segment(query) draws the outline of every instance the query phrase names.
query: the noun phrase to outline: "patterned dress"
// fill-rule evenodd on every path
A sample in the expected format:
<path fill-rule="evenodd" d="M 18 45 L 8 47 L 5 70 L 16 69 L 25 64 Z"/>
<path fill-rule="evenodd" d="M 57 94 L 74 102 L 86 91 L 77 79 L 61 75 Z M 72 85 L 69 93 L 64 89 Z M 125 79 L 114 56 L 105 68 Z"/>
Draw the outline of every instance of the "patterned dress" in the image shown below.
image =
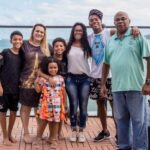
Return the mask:
<path fill-rule="evenodd" d="M 60 122 L 60 121 L 65 119 L 65 106 L 64 108 L 65 101 L 63 91 L 64 93 L 65 86 L 63 77 L 59 75 L 58 75 L 52 78 L 56 81 L 56 83 L 55 87 L 51 87 L 48 81 L 43 78 L 39 78 L 39 83 L 41 87 L 41 92 L 40 101 L 38 106 L 38 110 L 37 113 L 40 119 L 46 120 L 52 122 Z"/>

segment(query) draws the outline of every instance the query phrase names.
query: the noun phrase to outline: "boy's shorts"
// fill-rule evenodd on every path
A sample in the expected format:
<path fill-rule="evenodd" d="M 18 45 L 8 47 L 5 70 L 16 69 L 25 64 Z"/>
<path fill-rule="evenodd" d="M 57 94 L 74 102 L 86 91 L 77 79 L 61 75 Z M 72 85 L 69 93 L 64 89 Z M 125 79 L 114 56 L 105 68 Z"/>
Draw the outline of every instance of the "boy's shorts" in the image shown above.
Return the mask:
<path fill-rule="evenodd" d="M 99 79 L 98 77 L 97 79 L 91 78 L 90 91 L 90 95 L 89 95 L 92 100 L 104 100 L 106 99 L 100 96 L 100 92 L 101 86 L 100 87 L 101 81 L 100 77 Z M 113 100 L 112 97 L 112 90 L 111 92 L 112 89 L 111 78 L 108 78 L 106 82 L 107 96 L 108 100 L 112 101 Z"/>
<path fill-rule="evenodd" d="M 7 112 L 8 108 L 10 111 L 15 111 L 15 113 L 18 109 L 19 95 L 17 94 L 5 94 L 2 96 L 0 96 L 0 112 Z"/>

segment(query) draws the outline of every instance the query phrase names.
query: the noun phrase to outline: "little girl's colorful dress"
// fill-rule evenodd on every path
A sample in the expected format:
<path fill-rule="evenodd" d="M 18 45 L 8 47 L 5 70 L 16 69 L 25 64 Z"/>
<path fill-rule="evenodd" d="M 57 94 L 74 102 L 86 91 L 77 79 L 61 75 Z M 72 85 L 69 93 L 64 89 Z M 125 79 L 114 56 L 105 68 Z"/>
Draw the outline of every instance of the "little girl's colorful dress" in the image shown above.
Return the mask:
<path fill-rule="evenodd" d="M 39 84 L 41 87 L 41 92 L 40 101 L 38 106 L 38 110 L 37 113 L 40 119 L 46 120 L 52 122 L 59 122 L 65 120 L 65 109 L 64 105 L 65 103 L 64 94 L 63 94 L 65 89 L 65 85 L 63 77 L 59 75 L 55 76 L 53 78 L 55 82 L 55 87 L 51 87 L 49 81 L 41 77 L 39 79 Z"/>

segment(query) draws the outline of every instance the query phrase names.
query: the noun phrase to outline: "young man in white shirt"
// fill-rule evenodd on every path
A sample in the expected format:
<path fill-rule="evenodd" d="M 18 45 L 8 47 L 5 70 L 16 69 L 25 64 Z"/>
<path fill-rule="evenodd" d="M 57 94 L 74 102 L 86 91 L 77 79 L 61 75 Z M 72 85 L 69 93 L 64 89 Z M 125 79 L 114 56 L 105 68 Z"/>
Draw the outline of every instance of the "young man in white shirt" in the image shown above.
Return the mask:
<path fill-rule="evenodd" d="M 89 24 L 91 27 L 93 31 L 94 32 L 90 35 L 88 37 L 89 42 L 92 49 L 92 58 L 91 71 L 90 75 L 92 79 L 91 82 L 90 98 L 97 101 L 98 108 L 99 112 L 99 115 L 102 126 L 102 130 L 94 139 L 94 141 L 101 141 L 105 139 L 110 137 L 110 134 L 107 128 L 107 120 L 106 122 L 107 116 L 107 103 L 106 99 L 108 99 L 112 101 L 111 86 L 111 74 L 110 74 L 106 84 L 108 91 L 107 98 L 104 98 L 100 96 L 100 85 L 102 73 L 102 67 L 104 55 L 104 51 L 105 45 L 111 34 L 111 31 L 106 29 L 103 29 L 102 22 L 103 13 L 100 11 L 96 9 L 92 9 L 89 14 Z"/>

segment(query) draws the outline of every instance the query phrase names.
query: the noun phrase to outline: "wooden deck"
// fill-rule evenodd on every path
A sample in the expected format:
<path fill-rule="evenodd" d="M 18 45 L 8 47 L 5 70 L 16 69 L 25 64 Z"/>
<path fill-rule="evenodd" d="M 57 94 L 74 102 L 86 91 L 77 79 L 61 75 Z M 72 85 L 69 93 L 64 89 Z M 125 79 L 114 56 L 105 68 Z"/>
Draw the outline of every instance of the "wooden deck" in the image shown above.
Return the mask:
<path fill-rule="evenodd" d="M 92 140 L 95 135 L 97 135 L 98 131 L 101 130 L 101 127 L 99 119 L 95 117 L 89 117 L 87 124 L 87 127 L 85 131 L 85 135 L 87 140 L 84 144 L 80 143 L 71 143 L 69 140 L 70 131 L 70 126 L 68 125 L 64 125 L 63 128 L 62 132 L 65 138 L 65 140 L 63 140 L 59 141 L 58 147 L 57 150 L 99 150 L 114 150 L 116 149 L 115 142 L 115 137 L 114 139 L 115 132 L 114 123 L 112 119 L 110 118 L 108 118 L 108 128 L 111 134 L 111 138 L 109 140 L 105 140 L 100 142 L 93 142 Z M 19 117 L 16 120 L 15 125 L 13 130 L 13 134 L 18 141 L 17 143 L 13 144 L 11 145 L 13 146 L 7 146 L 2 145 L 2 133 L 0 129 L 0 150 L 35 150 L 36 148 L 34 145 L 30 144 L 25 144 L 22 139 L 23 131 L 21 121 Z M 36 123 L 35 118 L 31 117 L 30 120 L 30 132 L 32 136 L 35 136 L 36 134 Z M 49 150 L 49 144 L 43 140 L 40 145 L 40 148 L 37 150 Z M 48 128 L 46 128 L 46 129 L 44 133 L 45 138 L 47 136 L 48 138 Z"/>

